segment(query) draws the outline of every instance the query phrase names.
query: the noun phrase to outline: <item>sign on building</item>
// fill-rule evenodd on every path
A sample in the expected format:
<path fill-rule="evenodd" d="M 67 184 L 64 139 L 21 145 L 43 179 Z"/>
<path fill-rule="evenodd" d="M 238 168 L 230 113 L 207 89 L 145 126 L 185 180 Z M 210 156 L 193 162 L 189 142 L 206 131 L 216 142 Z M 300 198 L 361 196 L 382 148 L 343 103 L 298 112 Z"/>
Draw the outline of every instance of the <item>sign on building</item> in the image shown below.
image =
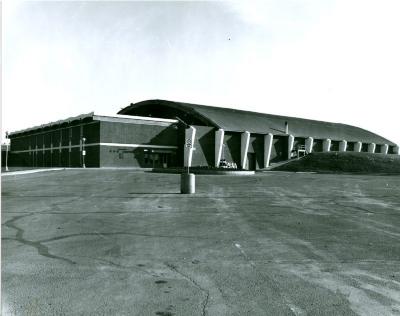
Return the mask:
<path fill-rule="evenodd" d="M 185 147 L 192 148 L 193 146 L 191 138 L 189 138 L 185 140 Z"/>

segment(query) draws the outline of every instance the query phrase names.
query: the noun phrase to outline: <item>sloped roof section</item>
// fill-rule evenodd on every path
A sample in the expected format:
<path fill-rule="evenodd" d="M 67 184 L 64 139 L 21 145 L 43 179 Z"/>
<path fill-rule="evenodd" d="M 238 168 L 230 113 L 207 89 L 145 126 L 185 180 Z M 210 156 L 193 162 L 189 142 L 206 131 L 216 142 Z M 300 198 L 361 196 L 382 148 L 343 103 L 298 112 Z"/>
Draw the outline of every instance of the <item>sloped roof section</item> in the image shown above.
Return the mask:
<path fill-rule="evenodd" d="M 262 134 L 271 133 L 275 135 L 285 135 L 285 122 L 287 122 L 289 127 L 289 133 L 295 136 L 304 137 L 313 137 L 317 139 L 329 138 L 335 140 L 360 141 L 364 143 L 370 143 L 394 145 L 394 143 L 372 132 L 356 127 L 343 124 L 312 120 L 253 112 L 226 108 L 162 100 L 148 100 L 132 104 L 118 112 L 117 114 L 150 116 L 174 119 L 177 117 L 188 124 L 212 126 L 229 131 L 241 132 L 248 131 L 251 133 Z"/>

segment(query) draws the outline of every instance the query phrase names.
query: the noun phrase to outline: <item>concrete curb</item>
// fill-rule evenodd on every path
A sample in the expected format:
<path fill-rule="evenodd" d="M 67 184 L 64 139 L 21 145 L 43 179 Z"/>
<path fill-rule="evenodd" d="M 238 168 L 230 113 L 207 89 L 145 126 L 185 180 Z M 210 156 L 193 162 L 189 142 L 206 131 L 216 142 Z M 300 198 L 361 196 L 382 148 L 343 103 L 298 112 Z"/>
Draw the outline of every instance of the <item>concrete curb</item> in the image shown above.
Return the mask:
<path fill-rule="evenodd" d="M 50 171 L 58 171 L 65 170 L 65 168 L 53 168 L 49 169 L 44 169 L 28 170 L 14 171 L 2 172 L 1 174 L 2 178 L 4 176 L 22 175 L 36 173 Z"/>
<path fill-rule="evenodd" d="M 190 169 L 190 173 L 192 173 L 198 175 L 228 175 L 243 176 L 254 175 L 256 171 L 240 170 L 234 171 L 214 170 L 200 170 Z M 153 169 L 152 172 L 157 173 L 166 173 L 181 174 L 187 172 L 186 170 L 180 169 Z"/>
<path fill-rule="evenodd" d="M 228 175 L 243 176 L 254 175 L 255 173 L 255 171 L 225 171 L 215 170 L 217 171 L 209 170 L 198 170 L 200 171 L 195 171 L 192 173 L 203 175 Z"/>

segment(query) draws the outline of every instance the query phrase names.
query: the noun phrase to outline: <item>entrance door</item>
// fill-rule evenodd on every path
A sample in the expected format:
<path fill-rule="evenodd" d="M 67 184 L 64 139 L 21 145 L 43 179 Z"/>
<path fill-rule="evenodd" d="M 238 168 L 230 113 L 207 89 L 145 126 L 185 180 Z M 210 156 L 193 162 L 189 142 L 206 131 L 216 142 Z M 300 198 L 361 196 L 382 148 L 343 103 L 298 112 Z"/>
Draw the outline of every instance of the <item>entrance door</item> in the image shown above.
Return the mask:
<path fill-rule="evenodd" d="M 144 167 L 153 168 L 166 168 L 170 166 L 171 157 L 171 153 L 164 153 L 146 152 L 144 155 Z"/>

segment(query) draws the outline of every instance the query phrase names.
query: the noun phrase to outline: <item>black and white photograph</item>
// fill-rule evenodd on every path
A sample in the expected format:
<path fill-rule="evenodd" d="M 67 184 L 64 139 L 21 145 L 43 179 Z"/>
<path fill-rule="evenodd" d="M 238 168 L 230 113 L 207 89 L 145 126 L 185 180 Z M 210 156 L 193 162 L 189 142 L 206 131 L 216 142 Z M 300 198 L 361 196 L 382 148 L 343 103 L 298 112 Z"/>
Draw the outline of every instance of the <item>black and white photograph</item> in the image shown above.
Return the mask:
<path fill-rule="evenodd" d="M 109 1 L 2 0 L 1 5 L 1 282 L 1 315 L 8 316 L 238 316 L 323 315 L 400 316 L 400 4 L 399 0 Z"/>

